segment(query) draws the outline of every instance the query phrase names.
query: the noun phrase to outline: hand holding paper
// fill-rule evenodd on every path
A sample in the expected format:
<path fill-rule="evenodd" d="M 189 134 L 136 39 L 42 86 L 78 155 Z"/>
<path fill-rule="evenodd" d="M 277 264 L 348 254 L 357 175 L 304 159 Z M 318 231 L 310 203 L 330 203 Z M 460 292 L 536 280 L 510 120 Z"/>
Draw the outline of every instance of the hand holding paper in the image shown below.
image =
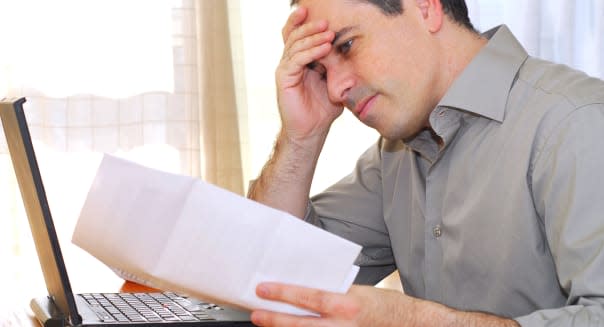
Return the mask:
<path fill-rule="evenodd" d="M 110 156 L 105 156 L 90 190 L 73 236 L 73 242 L 106 264 L 151 286 L 186 294 L 196 297 L 253 309 L 258 308 L 297 314 L 308 314 L 308 312 L 282 303 L 272 302 L 258 298 L 255 293 L 256 284 L 263 281 L 274 281 L 339 292 L 347 291 L 359 269 L 353 264 L 360 251 L 360 246 L 322 230 L 288 214 L 263 205 L 194 178 L 161 172 Z"/>

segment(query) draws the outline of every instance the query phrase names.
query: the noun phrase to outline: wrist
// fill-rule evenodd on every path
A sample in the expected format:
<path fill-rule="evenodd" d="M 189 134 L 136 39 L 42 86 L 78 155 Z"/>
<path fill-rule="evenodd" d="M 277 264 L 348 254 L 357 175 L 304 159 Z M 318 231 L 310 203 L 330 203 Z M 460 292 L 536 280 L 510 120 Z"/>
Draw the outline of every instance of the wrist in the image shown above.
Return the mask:
<path fill-rule="evenodd" d="M 306 138 L 301 140 L 292 138 L 282 131 L 278 136 L 271 156 L 263 168 L 261 174 L 250 187 L 248 194 L 249 198 L 275 208 L 288 212 L 297 217 L 303 218 L 305 213 L 313 175 L 323 143 L 322 138 Z"/>
<path fill-rule="evenodd" d="M 290 145 L 294 145 L 300 148 L 308 149 L 315 148 L 321 148 L 326 139 L 329 132 L 329 128 L 325 129 L 317 130 L 310 132 L 306 133 L 302 133 L 288 129 L 287 127 L 283 126 L 279 132 L 277 139 Z"/>
<path fill-rule="evenodd" d="M 317 161 L 324 144 L 327 136 L 327 132 L 323 133 L 319 133 L 302 137 L 293 135 L 282 129 L 279 133 L 275 146 L 275 151 L 287 157 L 292 158 L 297 161 L 315 164 Z"/>

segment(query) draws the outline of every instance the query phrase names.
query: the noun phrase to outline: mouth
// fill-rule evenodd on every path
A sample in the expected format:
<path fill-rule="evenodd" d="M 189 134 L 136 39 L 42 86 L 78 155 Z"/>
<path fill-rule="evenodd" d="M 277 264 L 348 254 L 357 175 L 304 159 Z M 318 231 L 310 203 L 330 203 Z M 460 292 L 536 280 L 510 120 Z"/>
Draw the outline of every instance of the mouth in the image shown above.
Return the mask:
<path fill-rule="evenodd" d="M 370 108 L 373 101 L 377 96 L 378 95 L 372 95 L 361 100 L 357 105 L 354 110 L 355 115 L 361 119 L 364 118 L 364 117 Z"/>

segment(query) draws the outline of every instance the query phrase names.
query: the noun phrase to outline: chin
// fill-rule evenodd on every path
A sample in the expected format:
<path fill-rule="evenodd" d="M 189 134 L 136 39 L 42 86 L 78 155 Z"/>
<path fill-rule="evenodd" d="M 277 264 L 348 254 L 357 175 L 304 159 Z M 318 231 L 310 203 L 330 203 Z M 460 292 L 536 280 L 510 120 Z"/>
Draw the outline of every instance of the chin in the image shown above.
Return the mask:
<path fill-rule="evenodd" d="M 390 140 L 400 140 L 404 139 L 402 133 L 396 131 L 388 130 L 383 130 L 377 129 L 380 135 L 384 138 Z"/>
<path fill-rule="evenodd" d="M 413 133 L 406 129 L 400 127 L 398 128 L 386 129 L 382 130 L 378 129 L 378 131 L 383 138 L 390 140 L 399 140 L 406 141 L 416 136 L 420 131 L 417 131 Z"/>

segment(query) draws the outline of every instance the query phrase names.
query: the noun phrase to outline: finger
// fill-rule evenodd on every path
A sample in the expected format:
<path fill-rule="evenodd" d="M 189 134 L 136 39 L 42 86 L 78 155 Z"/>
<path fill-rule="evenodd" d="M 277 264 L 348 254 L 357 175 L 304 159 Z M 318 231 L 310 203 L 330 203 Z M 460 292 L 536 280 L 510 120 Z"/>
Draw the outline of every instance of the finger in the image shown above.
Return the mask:
<path fill-rule="evenodd" d="M 284 53 L 284 57 L 290 57 L 295 53 L 307 50 L 311 48 L 316 47 L 322 44 L 327 43 L 331 44 L 331 42 L 335 36 L 335 32 L 327 30 L 323 32 L 317 33 L 301 39 L 293 43 Z"/>
<path fill-rule="evenodd" d="M 297 52 L 293 54 L 286 54 L 282 60 L 280 64 L 280 68 L 284 68 L 288 71 L 293 71 L 302 72 L 301 70 L 306 67 L 306 65 L 327 55 L 331 51 L 332 45 L 329 43 L 324 43 L 317 46 L 303 51 Z"/>
<path fill-rule="evenodd" d="M 289 50 L 292 46 L 292 45 L 301 40 L 311 36 L 315 34 L 321 33 L 326 31 L 328 27 L 328 22 L 325 20 L 319 20 L 305 23 L 297 27 L 290 33 L 285 41 L 284 46 L 285 51 Z"/>
<path fill-rule="evenodd" d="M 299 84 L 302 80 L 303 74 L 307 69 L 307 65 L 312 62 L 327 55 L 331 50 L 332 45 L 329 43 L 324 43 L 316 47 L 303 51 L 295 53 L 292 57 L 282 59 L 282 60 L 277 68 L 276 75 L 278 85 L 283 88 L 293 87 Z"/>
<path fill-rule="evenodd" d="M 326 27 L 326 22 L 313 22 L 304 25 L 292 33 L 292 36 L 288 40 L 284 49 L 282 59 L 289 61 L 295 58 L 298 59 L 292 63 L 296 64 L 295 68 L 299 68 L 299 66 L 303 66 L 328 54 L 331 49 L 332 41 L 336 34 L 332 31 L 321 30 Z"/>
<path fill-rule="evenodd" d="M 294 10 L 290 15 L 286 23 L 282 29 L 282 33 L 283 43 L 287 40 L 291 32 L 305 21 L 308 13 L 307 9 L 303 7 L 299 7 Z"/>
<path fill-rule="evenodd" d="M 251 316 L 251 320 L 254 325 L 265 327 L 278 326 L 315 326 L 319 327 L 326 326 L 326 322 L 317 317 L 307 316 L 299 316 L 261 310 L 257 310 L 252 312 Z"/>
<path fill-rule="evenodd" d="M 278 283 L 260 283 L 257 288 L 257 293 L 260 297 L 271 300 L 288 303 L 298 307 L 302 308 L 328 316 L 333 316 L 351 318 L 357 314 L 360 308 L 358 304 L 349 298 L 342 294 L 327 292 L 322 290 Z"/>

